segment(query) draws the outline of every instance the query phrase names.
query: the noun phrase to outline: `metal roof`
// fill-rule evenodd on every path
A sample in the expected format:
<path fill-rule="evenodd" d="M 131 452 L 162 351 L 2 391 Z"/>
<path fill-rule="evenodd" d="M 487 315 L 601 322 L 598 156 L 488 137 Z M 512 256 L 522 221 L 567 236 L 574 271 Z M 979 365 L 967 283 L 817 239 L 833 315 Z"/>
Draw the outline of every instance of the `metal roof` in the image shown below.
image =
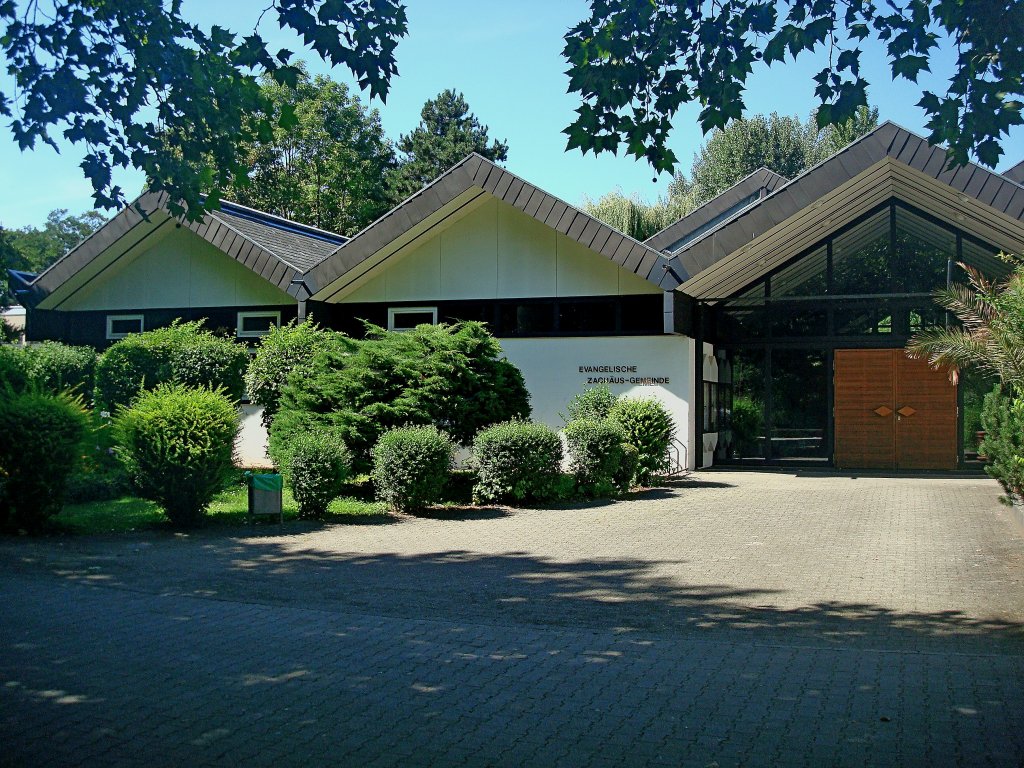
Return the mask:
<path fill-rule="evenodd" d="M 1003 172 L 1002 175 L 1019 184 L 1024 185 L 1024 161 L 1022 161 L 1009 169 Z"/>

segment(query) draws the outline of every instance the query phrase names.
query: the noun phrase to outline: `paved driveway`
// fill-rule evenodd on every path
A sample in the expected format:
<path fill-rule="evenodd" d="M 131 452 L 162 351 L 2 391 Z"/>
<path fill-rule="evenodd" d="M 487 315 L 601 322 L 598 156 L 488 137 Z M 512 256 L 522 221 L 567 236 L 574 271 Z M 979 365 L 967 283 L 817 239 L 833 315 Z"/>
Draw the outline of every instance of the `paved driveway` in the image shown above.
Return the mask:
<path fill-rule="evenodd" d="M 1024 532 L 1009 510 L 997 504 L 998 486 L 984 479 L 911 479 L 714 472 L 634 500 L 575 509 L 506 512 L 494 510 L 378 524 L 322 527 L 304 524 L 184 536 L 154 532 L 123 537 L 0 541 L 0 763 L 15 765 L 598 765 L 1022 765 L 1024 750 Z"/>

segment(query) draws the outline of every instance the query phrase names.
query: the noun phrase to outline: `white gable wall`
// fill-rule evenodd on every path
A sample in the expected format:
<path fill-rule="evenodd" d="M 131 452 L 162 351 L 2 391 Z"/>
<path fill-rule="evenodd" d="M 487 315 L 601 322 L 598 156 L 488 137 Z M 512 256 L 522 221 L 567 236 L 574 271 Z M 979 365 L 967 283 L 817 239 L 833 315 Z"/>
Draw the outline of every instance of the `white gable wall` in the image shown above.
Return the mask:
<path fill-rule="evenodd" d="M 398 251 L 383 264 L 376 275 L 333 300 L 339 303 L 579 296 L 662 293 L 659 288 L 506 203 L 490 198 L 444 228 L 426 235 Z"/>
<path fill-rule="evenodd" d="M 294 299 L 189 230 L 168 225 L 165 234 L 157 234 L 155 241 L 146 240 L 60 304 L 60 310 L 98 310 L 267 305 L 293 304 Z"/>

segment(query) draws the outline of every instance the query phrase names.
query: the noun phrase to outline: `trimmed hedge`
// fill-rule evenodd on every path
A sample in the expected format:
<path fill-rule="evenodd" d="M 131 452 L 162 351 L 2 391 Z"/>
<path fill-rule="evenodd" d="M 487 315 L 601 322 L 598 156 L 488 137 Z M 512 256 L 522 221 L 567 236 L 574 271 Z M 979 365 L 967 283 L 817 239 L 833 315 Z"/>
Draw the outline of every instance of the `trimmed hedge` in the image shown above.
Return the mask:
<path fill-rule="evenodd" d="M 62 510 L 68 478 L 78 462 L 80 447 L 89 427 L 89 417 L 80 397 L 62 393 L 54 394 L 31 389 L 20 394 L 9 390 L 0 399 L 0 492 L 0 524 L 7 528 L 19 528 L 34 532 L 39 530 L 47 519 Z"/>
<path fill-rule="evenodd" d="M 118 455 L 139 495 L 160 505 L 173 525 L 183 527 L 198 524 L 213 497 L 237 477 L 233 462 L 234 442 L 240 425 L 234 402 L 220 389 L 192 388 L 176 383 L 165 383 L 152 390 L 141 393 L 130 407 L 121 407 L 113 423 Z"/>
<path fill-rule="evenodd" d="M 474 462 L 478 470 L 478 479 L 473 491 L 474 501 L 478 503 L 537 501 L 546 501 L 558 496 L 561 476 L 562 446 L 560 435 L 544 424 L 512 420 L 493 426 L 480 432 L 473 443 Z"/>
<path fill-rule="evenodd" d="M 47 341 L 25 348 L 28 372 L 30 379 L 44 389 L 51 391 L 71 390 L 91 399 L 93 391 L 95 369 L 97 361 L 97 353 L 94 348 L 87 346 L 74 346 L 52 341 Z"/>
<path fill-rule="evenodd" d="M 176 322 L 168 327 L 131 335 L 115 343 L 101 355 L 96 365 L 94 401 L 99 408 L 109 411 L 128 405 L 144 390 L 151 390 L 164 383 L 172 382 L 189 386 L 222 389 L 224 394 L 237 402 L 244 393 L 243 375 L 248 362 L 248 355 L 244 346 L 226 337 L 220 337 L 202 328 L 202 321 Z"/>
<path fill-rule="evenodd" d="M 24 391 L 29 381 L 28 360 L 22 348 L 4 344 L 0 344 L 0 395 L 5 390 L 9 389 L 16 392 Z"/>
<path fill-rule="evenodd" d="M 351 457 L 343 442 L 336 435 L 320 430 L 316 430 L 294 438 L 285 470 L 285 474 L 298 507 L 300 518 L 320 518 L 326 513 L 331 502 L 339 496 L 350 473 Z"/>
<path fill-rule="evenodd" d="M 674 436 L 675 426 L 671 415 L 661 402 L 653 398 L 623 398 L 618 399 L 609 412 L 609 419 L 619 424 L 624 429 L 627 442 L 636 447 L 639 453 L 636 474 L 636 482 L 645 485 L 650 483 L 653 475 L 668 468 L 668 449 Z"/>
<path fill-rule="evenodd" d="M 578 419 L 568 423 L 563 432 L 565 438 L 570 468 L 575 480 L 577 492 L 588 497 L 601 497 L 613 494 L 618 488 L 616 481 L 624 456 L 625 432 L 619 424 L 606 420 Z"/>
<path fill-rule="evenodd" d="M 441 499 L 450 475 L 453 460 L 454 446 L 449 436 L 433 425 L 391 429 L 382 435 L 372 449 L 373 468 L 371 474 L 377 498 L 394 510 L 402 512 L 416 512 Z"/>

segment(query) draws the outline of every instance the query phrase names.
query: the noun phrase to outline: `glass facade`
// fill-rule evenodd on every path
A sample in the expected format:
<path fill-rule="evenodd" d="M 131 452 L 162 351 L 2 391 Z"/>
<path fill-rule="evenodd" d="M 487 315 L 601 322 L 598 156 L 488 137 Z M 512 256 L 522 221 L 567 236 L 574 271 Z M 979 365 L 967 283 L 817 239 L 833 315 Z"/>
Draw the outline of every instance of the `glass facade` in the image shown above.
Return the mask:
<path fill-rule="evenodd" d="M 731 401 L 720 419 L 716 461 L 829 462 L 832 456 L 833 351 L 838 348 L 892 348 L 905 346 L 911 335 L 922 328 L 953 321 L 935 303 L 931 292 L 963 277 L 958 262 L 975 267 L 991 277 L 1005 276 L 1011 268 L 998 258 L 999 250 L 898 200 L 891 200 L 828 236 L 808 250 L 730 298 L 701 304 L 703 337 L 724 352 L 731 367 Z M 976 404 L 987 383 L 964 382 L 961 387 L 963 448 L 968 454 L 977 446 Z"/>

